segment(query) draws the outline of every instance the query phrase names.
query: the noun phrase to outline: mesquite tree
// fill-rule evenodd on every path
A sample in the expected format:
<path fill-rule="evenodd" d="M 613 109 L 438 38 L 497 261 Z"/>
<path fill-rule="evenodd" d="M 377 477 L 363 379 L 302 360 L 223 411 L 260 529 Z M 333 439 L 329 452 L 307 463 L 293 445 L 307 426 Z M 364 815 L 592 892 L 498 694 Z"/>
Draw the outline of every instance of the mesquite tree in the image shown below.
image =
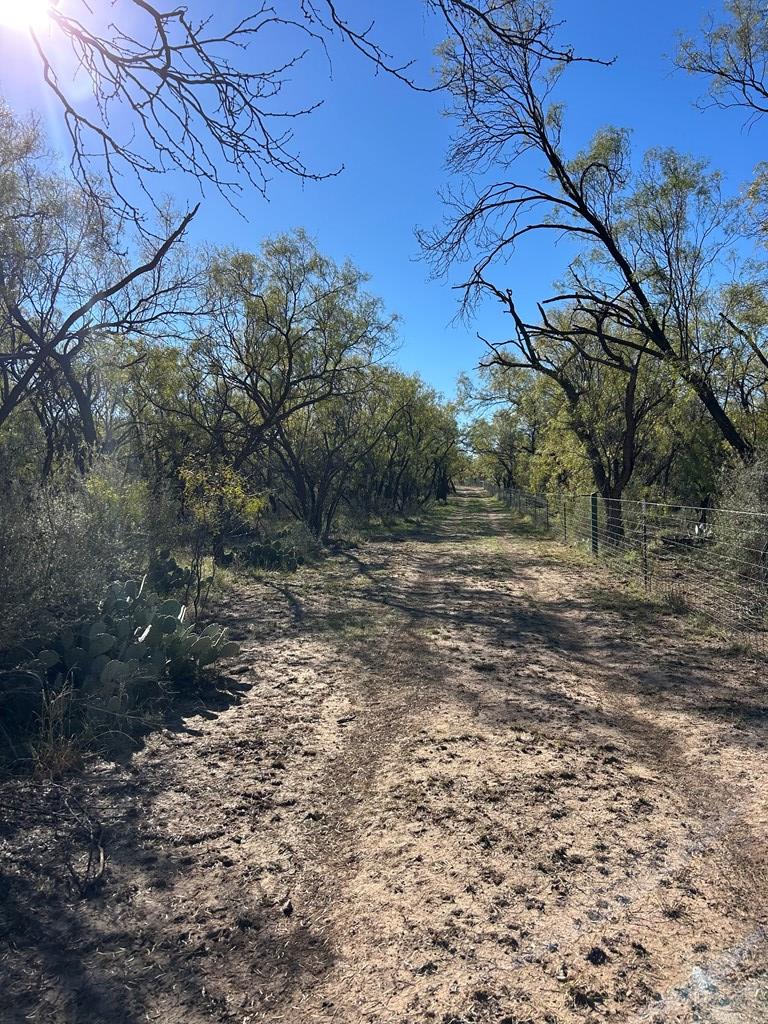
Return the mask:
<path fill-rule="evenodd" d="M 681 43 L 676 62 L 681 69 L 706 77 L 709 87 L 709 103 L 722 108 L 739 108 L 747 111 L 750 121 L 755 121 L 768 112 L 768 11 L 762 0 L 728 0 L 724 5 L 724 18 L 718 21 L 711 15 L 698 38 L 686 37 Z"/>
<path fill-rule="evenodd" d="M 653 418 L 668 401 L 672 393 L 672 381 L 664 366 L 647 358 L 641 345 L 612 344 L 604 335 L 597 341 L 586 338 L 575 348 L 562 338 L 578 329 L 579 314 L 571 310 L 566 323 L 564 314 L 558 317 L 555 332 L 544 326 L 535 330 L 524 322 L 509 298 L 509 309 L 515 324 L 516 338 L 505 345 L 494 347 L 486 365 L 503 369 L 523 369 L 544 377 L 561 391 L 567 403 L 570 427 L 584 449 L 596 487 L 605 504 L 608 543 L 619 543 L 624 535 L 621 500 L 640 459 L 650 444 Z"/>
<path fill-rule="evenodd" d="M 188 336 L 174 348 L 138 348 L 131 362 L 131 405 L 138 432 L 146 433 L 148 423 L 163 436 L 169 428 L 174 432 L 174 443 L 148 441 L 154 450 L 173 448 L 228 463 L 238 471 L 263 457 L 283 422 L 330 399 L 352 398 L 366 385 L 362 370 L 384 358 L 391 349 L 395 319 L 384 312 L 381 302 L 364 290 L 365 275 L 349 263 L 338 265 L 321 254 L 303 231 L 266 239 L 258 253 L 220 252 L 209 256 L 198 303 L 203 312 L 187 321 Z M 178 431 L 187 441 L 179 446 Z"/>
<path fill-rule="evenodd" d="M 708 371 L 703 325 L 712 318 L 706 299 L 717 261 L 737 232 L 732 205 L 721 197 L 719 178 L 697 163 L 668 150 L 649 154 L 639 172 L 633 175 L 626 132 L 603 129 L 584 152 L 568 158 L 562 140 L 564 111 L 553 94 L 568 69 L 582 60 L 557 42 L 559 28 L 546 1 L 484 2 L 480 15 L 467 14 L 454 28 L 443 50 L 443 81 L 452 98 L 457 130 L 449 156 L 449 168 L 463 184 L 446 194 L 447 216 L 442 228 L 420 234 L 424 249 L 440 273 L 469 260 L 473 264 L 463 283 L 465 307 L 488 293 L 501 301 L 510 312 L 513 302 L 506 263 L 532 232 L 569 240 L 575 252 L 558 291 L 539 304 L 539 321 L 519 317 L 514 330 L 537 331 L 541 326 L 587 358 L 606 344 L 664 363 L 697 395 L 728 445 L 744 460 L 752 456 L 752 445 L 739 428 Z M 552 310 L 572 306 L 579 316 L 560 323 Z M 531 155 L 544 162 L 545 173 L 539 178 L 531 170 Z"/>
<path fill-rule="evenodd" d="M 112 243 L 122 227 L 118 222 L 105 225 L 104 210 L 97 197 L 84 194 L 52 169 L 44 158 L 41 135 L 35 124 L 21 123 L 0 106 L 0 191 L 0 429 L 20 405 L 34 395 L 38 404 L 63 391 L 76 404 L 83 444 L 91 448 L 97 441 L 93 405 L 87 382 L 80 378 L 79 363 L 96 340 L 125 333 L 138 337 L 169 331 L 174 318 L 190 309 L 195 298 L 186 261 L 177 259 L 178 246 L 195 212 L 185 215 L 159 244 L 143 241 L 132 256 L 120 254 Z"/>
<path fill-rule="evenodd" d="M 302 98 L 291 94 L 297 68 L 313 50 L 327 56 L 329 40 L 336 34 L 379 69 L 408 82 L 408 62 L 399 65 L 378 43 L 370 25 L 360 25 L 333 0 L 286 0 L 278 9 L 266 0 L 256 0 L 231 18 L 215 9 L 201 18 L 183 6 L 163 6 L 143 0 L 118 0 L 107 8 L 80 0 L 48 7 L 45 31 L 28 28 L 42 77 L 62 115 L 69 143 L 73 173 L 86 191 L 104 201 L 103 181 L 108 182 L 110 206 L 143 220 L 142 201 L 156 202 L 165 174 L 172 169 L 193 179 L 199 187 L 212 186 L 232 202 L 245 186 L 266 194 L 271 177 L 278 173 L 316 180 L 338 173 L 339 166 L 313 168 L 304 162 L 294 135 L 294 124 L 322 104 L 317 95 Z"/>

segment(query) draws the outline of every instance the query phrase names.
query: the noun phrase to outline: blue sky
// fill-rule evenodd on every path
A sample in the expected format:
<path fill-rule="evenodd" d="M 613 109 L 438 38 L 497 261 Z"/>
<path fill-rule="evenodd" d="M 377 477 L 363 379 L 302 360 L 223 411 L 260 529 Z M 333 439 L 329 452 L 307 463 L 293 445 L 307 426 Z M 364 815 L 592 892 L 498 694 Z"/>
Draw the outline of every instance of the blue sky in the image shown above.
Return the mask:
<path fill-rule="evenodd" d="M 388 309 L 401 314 L 399 364 L 450 396 L 458 374 L 474 367 L 484 350 L 475 333 L 504 337 L 505 320 L 491 305 L 482 309 L 474 323 L 453 323 L 457 297 L 449 282 L 428 280 L 428 267 L 419 260 L 413 227 L 435 225 L 442 215 L 438 192 L 445 179 L 443 164 L 451 129 L 439 96 L 412 92 L 386 75 L 374 76 L 370 65 L 347 45 L 331 45 L 332 76 L 325 58 L 316 54 L 295 71 L 292 87 L 299 103 L 322 97 L 325 105 L 295 127 L 300 150 L 310 166 L 319 170 L 345 166 L 338 178 L 304 185 L 291 177 L 272 181 L 269 201 L 246 191 L 238 202 L 242 217 L 214 193 L 207 196 L 193 230 L 193 239 L 247 248 L 256 246 L 262 237 L 298 226 L 306 227 L 324 251 L 339 261 L 347 256 L 371 275 L 369 289 L 382 297 Z M 655 145 L 671 145 L 708 160 L 725 172 L 728 186 L 736 192 L 762 156 L 761 128 L 746 132 L 739 112 L 699 111 L 693 105 L 704 84 L 674 71 L 667 56 L 675 50 L 676 32 L 693 30 L 716 5 L 684 0 L 648 0 L 641 4 L 617 4 L 608 0 L 563 0 L 555 7 L 566 22 L 562 35 L 580 51 L 617 59 L 613 68 L 580 67 L 568 73 L 566 145 L 574 151 L 586 143 L 594 130 L 608 123 L 631 128 L 637 153 Z M 361 26 L 375 17 L 378 36 L 393 53 L 417 60 L 415 74 L 427 81 L 439 35 L 439 23 L 426 17 L 420 0 L 349 0 L 344 6 Z M 566 253 L 554 249 L 551 236 L 524 246 L 508 269 L 509 280 L 523 309 L 530 308 L 562 270 Z M 32 56 L 18 37 L 0 27 L 0 90 L 19 111 L 45 107 L 47 97 L 31 73 Z M 167 191 L 176 197 L 195 196 L 190 184 L 168 175 Z M 227 20 L 247 10 L 244 2 L 218 4 L 217 16 Z M 54 139 L 58 128 L 54 119 L 49 125 Z"/>

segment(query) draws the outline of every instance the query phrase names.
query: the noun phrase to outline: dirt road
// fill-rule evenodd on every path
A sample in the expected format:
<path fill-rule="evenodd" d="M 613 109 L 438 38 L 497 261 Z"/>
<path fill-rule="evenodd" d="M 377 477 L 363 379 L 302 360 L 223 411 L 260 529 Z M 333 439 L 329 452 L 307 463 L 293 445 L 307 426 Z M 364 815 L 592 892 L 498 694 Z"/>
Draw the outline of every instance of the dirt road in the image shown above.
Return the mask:
<path fill-rule="evenodd" d="M 78 781 L 47 787 L 0 833 L 4 906 L 0 922 L 0 1020 L 46 1024 L 271 1024 L 275 1022 L 358 1024 L 571 1024 L 575 1021 L 768 1023 L 768 734 L 763 665 L 702 636 L 681 618 L 636 600 L 546 542 L 510 532 L 509 513 L 478 491 L 464 490 L 426 526 L 349 550 L 318 567 L 233 590 L 224 613 L 242 635 L 243 651 L 225 690 L 207 704 L 185 707 L 125 763 L 98 762 Z M 95 830 L 106 857 L 104 876 L 80 895 Z"/>

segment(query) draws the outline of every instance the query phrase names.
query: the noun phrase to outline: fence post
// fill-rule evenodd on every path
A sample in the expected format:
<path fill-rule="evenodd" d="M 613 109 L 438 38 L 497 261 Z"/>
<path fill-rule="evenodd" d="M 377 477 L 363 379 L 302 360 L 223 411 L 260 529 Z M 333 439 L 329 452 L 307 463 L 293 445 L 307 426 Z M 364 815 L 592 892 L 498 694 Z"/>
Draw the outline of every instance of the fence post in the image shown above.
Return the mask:
<path fill-rule="evenodd" d="M 643 499 L 641 508 L 642 510 L 642 563 L 643 571 L 644 589 L 648 591 L 650 583 L 647 538 L 647 511 L 645 498 Z"/>
<path fill-rule="evenodd" d="M 545 524 L 545 528 L 548 532 L 550 526 L 549 511 L 549 504 L 548 497 L 544 494 L 544 504 Z"/>
<path fill-rule="evenodd" d="M 562 516 L 563 538 L 563 543 L 567 545 L 567 504 L 565 498 L 562 498 L 561 511 Z"/>
<path fill-rule="evenodd" d="M 592 552 L 596 557 L 598 554 L 598 496 L 596 491 L 591 494 L 591 544 Z"/>

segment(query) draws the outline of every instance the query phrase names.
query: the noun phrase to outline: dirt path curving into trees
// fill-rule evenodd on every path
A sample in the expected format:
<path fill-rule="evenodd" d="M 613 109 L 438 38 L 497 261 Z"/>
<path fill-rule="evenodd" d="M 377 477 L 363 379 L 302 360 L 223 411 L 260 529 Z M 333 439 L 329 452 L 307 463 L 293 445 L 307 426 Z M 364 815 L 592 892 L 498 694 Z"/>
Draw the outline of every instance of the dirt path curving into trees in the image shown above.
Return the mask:
<path fill-rule="evenodd" d="M 243 638 L 243 654 L 217 699 L 184 709 L 123 764 L 96 762 L 76 782 L 46 787 L 0 832 L 4 908 L 0 913 L 0 1020 L 45 1024 L 166 1024 L 312 1022 L 404 1024 L 571 1024 L 577 1022 L 768 1022 L 768 712 L 764 699 L 765 666 L 697 633 L 691 623 L 637 600 L 546 542 L 511 532 L 509 513 L 477 491 L 466 489 L 426 526 L 360 546 L 312 568 L 233 591 L 224 612 Z M 82 896 L 74 892 L 95 837 L 107 856 L 104 877 Z M 4 789 L 7 807 L 16 799 L 13 784 Z"/>

